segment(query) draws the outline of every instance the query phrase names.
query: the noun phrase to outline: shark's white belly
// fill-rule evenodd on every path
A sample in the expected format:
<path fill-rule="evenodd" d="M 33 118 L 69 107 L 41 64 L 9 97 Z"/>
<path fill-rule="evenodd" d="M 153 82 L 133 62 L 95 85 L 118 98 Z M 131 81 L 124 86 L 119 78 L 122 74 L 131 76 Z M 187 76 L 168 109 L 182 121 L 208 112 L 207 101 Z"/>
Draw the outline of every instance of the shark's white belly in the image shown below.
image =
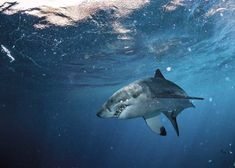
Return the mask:
<path fill-rule="evenodd" d="M 185 104 L 188 104 L 188 100 L 178 99 L 154 99 L 146 98 L 142 98 L 137 100 L 131 100 L 134 101 L 133 104 L 134 105 L 129 106 L 124 112 L 120 114 L 119 119 L 129 119 L 139 117 L 154 115 L 160 114 L 162 112 L 173 111 L 176 109 L 181 108 L 179 107 Z"/>

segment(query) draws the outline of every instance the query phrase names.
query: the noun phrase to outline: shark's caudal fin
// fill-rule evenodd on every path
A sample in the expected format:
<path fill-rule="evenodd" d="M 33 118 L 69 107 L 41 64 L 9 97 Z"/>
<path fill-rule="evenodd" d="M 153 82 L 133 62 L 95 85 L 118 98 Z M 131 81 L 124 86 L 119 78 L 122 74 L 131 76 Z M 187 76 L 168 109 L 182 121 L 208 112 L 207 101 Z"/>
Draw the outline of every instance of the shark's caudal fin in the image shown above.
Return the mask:
<path fill-rule="evenodd" d="M 157 69 L 155 72 L 154 78 L 160 78 L 165 79 L 165 78 L 161 72 L 160 69 Z"/>
<path fill-rule="evenodd" d="M 171 122 L 177 134 L 178 137 L 179 135 L 179 130 L 177 122 L 176 116 L 174 112 L 166 112 L 164 113 Z"/>
<path fill-rule="evenodd" d="M 160 117 L 160 113 L 159 115 L 153 116 L 145 116 L 144 118 L 146 122 L 146 123 L 150 128 L 153 132 L 157 133 L 162 136 L 166 136 L 166 134 L 167 134 L 165 129 L 161 122 Z"/>

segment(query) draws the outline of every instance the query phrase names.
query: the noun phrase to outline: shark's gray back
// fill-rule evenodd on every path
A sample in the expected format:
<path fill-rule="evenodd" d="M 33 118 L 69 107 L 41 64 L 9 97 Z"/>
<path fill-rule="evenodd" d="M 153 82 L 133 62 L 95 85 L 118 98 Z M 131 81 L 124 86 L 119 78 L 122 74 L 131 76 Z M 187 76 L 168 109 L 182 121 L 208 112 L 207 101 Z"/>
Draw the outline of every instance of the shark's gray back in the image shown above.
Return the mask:
<path fill-rule="evenodd" d="M 176 95 L 183 96 L 188 96 L 184 90 L 174 83 L 168 80 L 159 78 L 149 78 L 142 80 L 138 81 L 138 84 L 142 86 L 142 87 L 150 90 L 150 94 L 152 94 L 148 96 L 151 96 L 153 98 L 162 97 L 166 96 L 169 97 L 169 95 L 176 96 Z"/>

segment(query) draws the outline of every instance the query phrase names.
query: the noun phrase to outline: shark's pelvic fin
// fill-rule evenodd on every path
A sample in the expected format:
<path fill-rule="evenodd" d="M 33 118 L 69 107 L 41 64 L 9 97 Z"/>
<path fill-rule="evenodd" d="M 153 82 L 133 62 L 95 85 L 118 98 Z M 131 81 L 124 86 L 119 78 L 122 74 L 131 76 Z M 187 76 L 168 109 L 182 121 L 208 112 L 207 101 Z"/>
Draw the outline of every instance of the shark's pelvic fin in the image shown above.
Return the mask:
<path fill-rule="evenodd" d="M 166 112 L 164 112 L 164 113 L 171 122 L 177 134 L 178 137 L 179 135 L 179 130 L 176 117 L 180 112 L 181 110 L 180 111 Z"/>
<path fill-rule="evenodd" d="M 159 115 L 153 116 L 145 116 L 144 118 L 146 122 L 146 123 L 150 128 L 153 132 L 157 133 L 162 136 L 166 136 L 166 134 L 167 134 L 165 129 L 161 122 L 160 117 L 160 113 Z"/>
<path fill-rule="evenodd" d="M 161 72 L 160 69 L 157 69 L 155 72 L 154 78 L 160 78 L 165 79 L 165 78 Z"/>

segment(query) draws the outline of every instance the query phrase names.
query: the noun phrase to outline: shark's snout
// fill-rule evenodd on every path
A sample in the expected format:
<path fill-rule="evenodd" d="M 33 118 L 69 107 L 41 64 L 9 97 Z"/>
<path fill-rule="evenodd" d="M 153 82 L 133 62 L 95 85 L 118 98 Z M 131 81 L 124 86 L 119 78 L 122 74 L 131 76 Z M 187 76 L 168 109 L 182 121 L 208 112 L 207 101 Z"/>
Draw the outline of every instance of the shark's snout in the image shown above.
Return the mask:
<path fill-rule="evenodd" d="M 110 118 L 114 117 L 114 115 L 113 117 L 114 113 L 108 109 L 106 108 L 102 108 L 101 110 L 96 113 L 96 115 L 100 118 Z"/>
<path fill-rule="evenodd" d="M 95 115 L 97 115 L 97 117 L 101 117 L 99 112 Z"/>
<path fill-rule="evenodd" d="M 96 115 L 100 118 L 108 118 L 109 116 L 109 111 L 103 108 L 99 111 L 98 111 Z"/>
<path fill-rule="evenodd" d="M 98 115 L 96 116 L 102 118 L 102 111 L 104 110 L 99 110 L 101 111 L 98 111 L 96 115 Z"/>

